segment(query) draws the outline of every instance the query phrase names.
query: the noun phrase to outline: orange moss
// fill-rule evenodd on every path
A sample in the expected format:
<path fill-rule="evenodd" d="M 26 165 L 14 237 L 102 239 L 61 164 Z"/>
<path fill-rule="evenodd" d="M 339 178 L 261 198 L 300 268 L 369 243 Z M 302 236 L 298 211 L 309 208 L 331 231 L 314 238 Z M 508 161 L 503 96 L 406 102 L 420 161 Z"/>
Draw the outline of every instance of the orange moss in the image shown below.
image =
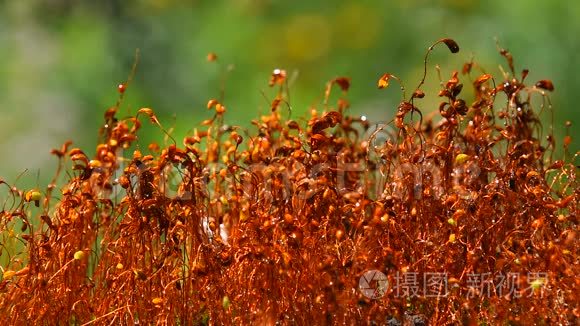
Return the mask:
<path fill-rule="evenodd" d="M 420 85 L 400 103 L 393 123 L 376 125 L 365 118 L 347 115 L 349 78 L 335 78 L 326 86 L 323 112 L 315 109 L 306 125 L 282 118 L 281 112 L 290 107 L 285 70 L 275 70 L 269 84 L 279 89 L 270 114 L 253 121 L 256 131 L 223 124 L 226 107 L 216 99 L 207 103 L 215 116 L 177 145 L 149 107 L 140 109 L 135 116 L 120 118 L 116 113 L 130 82 L 119 84 L 120 101 L 108 111 L 94 158 L 68 143 L 53 152 L 60 162 L 56 179 L 66 172 L 70 177 L 57 196 L 56 180 L 42 192 L 18 190 L 2 181 L 11 191 L 1 214 L 0 231 L 11 232 L 15 219 L 24 222 L 20 237 L 26 244 L 27 263 L 11 259 L 0 282 L 0 317 L 11 324 L 34 323 L 157 324 L 316 324 L 413 323 L 451 324 L 475 322 L 493 324 L 509 321 L 516 324 L 571 322 L 579 317 L 578 303 L 577 180 L 573 163 L 551 159 L 555 141 L 550 134 L 547 145 L 540 142 L 538 108 L 532 107 L 532 95 L 550 103 L 545 91 L 554 90 L 549 80 L 526 85 L 527 69 L 517 78 L 510 52 L 499 51 L 508 61 L 511 73 L 498 79 L 489 74 L 476 75 L 473 61 L 464 66 L 462 73 L 473 85 L 476 97 L 471 104 L 460 97 L 463 86 L 457 71 L 441 86 L 439 116 L 424 117 L 418 104 L 425 95 Z M 148 151 L 123 155 L 137 139 L 143 116 L 163 130 L 171 140 L 167 146 L 151 144 Z M 359 290 L 362 275 L 374 269 L 385 274 L 389 283 L 374 299 Z M 514 291 L 502 292 L 499 286 L 477 288 L 473 278 L 484 275 L 490 281 L 508 275 Z M 404 296 L 401 280 L 424 290 L 443 284 L 447 292 Z M 425 58 L 425 73 L 429 52 L 440 42 L 454 53 L 460 49 L 452 39 L 442 39 L 429 48 Z M 335 107 L 328 102 L 334 84 L 343 92 Z M 425 274 L 445 276 L 445 283 L 426 284 Z M 395 75 L 385 74 L 378 81 L 379 88 L 386 88 Z"/>

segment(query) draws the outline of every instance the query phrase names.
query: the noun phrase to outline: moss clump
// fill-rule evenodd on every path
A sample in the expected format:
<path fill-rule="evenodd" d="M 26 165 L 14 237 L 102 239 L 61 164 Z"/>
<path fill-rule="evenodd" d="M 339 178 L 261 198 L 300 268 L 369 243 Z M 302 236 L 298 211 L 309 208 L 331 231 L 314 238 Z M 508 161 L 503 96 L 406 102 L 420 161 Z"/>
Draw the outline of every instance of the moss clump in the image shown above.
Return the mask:
<path fill-rule="evenodd" d="M 564 323 L 578 319 L 577 193 L 574 163 L 552 159 L 555 143 L 552 135 L 542 144 L 539 112 L 551 110 L 549 106 L 532 107 L 533 97 L 549 103 L 546 93 L 554 88 L 547 79 L 528 86 L 525 82 L 528 71 L 517 77 L 510 52 L 500 51 L 508 60 L 510 74 L 498 79 L 489 74 L 476 75 L 473 61 L 463 66 L 462 78 L 469 80 L 475 95 L 471 102 L 460 97 L 464 88 L 457 71 L 441 86 L 439 107 L 434 115 L 423 116 L 421 82 L 408 99 L 404 94 L 393 123 L 377 126 L 363 117 L 348 116 L 346 96 L 351 80 L 340 77 L 327 84 L 323 110 L 313 109 L 307 124 L 283 118 L 289 105 L 285 71 L 275 69 L 269 84 L 278 90 L 270 113 L 253 122 L 255 128 L 249 130 L 224 124 L 225 104 L 211 99 L 207 105 L 215 114 L 178 145 L 150 108 L 142 108 L 133 116 L 121 118 L 117 113 L 120 102 L 107 111 L 94 158 L 68 143 L 54 152 L 60 163 L 55 180 L 66 175 L 65 184 L 58 188 L 53 181 L 42 193 L 22 191 L 3 183 L 9 190 L 0 221 L 4 239 L 17 239 L 25 244 L 24 254 L 9 257 L 0 282 L 0 314 L 10 323 L 36 322 L 155 323 L 274 324 L 339 324 L 421 322 L 534 323 Z M 125 155 L 136 141 L 144 117 L 168 135 L 168 145 L 151 144 L 147 150 Z M 384 89 L 397 76 L 384 73 L 377 86 Z M 328 103 L 332 89 L 337 86 L 342 93 L 335 106 Z M 440 42 L 456 53 L 460 49 L 453 40 L 443 38 Z M 122 86 L 121 98 L 131 88 L 128 82 Z"/>

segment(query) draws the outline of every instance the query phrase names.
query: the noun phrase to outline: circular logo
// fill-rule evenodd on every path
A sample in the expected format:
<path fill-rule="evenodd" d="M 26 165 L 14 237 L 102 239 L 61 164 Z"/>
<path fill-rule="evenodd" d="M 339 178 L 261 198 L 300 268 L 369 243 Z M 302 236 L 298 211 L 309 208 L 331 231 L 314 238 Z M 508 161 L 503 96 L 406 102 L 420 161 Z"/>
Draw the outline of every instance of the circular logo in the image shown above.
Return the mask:
<path fill-rule="evenodd" d="M 378 299 L 382 297 L 386 292 L 388 287 L 388 281 L 386 275 L 381 272 L 377 270 L 369 270 L 362 275 L 359 280 L 359 289 L 364 296 L 371 299 Z"/>

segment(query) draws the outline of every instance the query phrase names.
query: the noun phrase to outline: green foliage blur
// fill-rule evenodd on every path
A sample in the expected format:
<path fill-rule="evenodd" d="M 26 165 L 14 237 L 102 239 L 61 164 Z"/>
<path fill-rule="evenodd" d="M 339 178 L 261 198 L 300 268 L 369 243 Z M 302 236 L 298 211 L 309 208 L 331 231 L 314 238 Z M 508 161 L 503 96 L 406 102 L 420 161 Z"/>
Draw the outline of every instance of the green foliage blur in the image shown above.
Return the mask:
<path fill-rule="evenodd" d="M 180 139 L 212 114 L 204 106 L 210 98 L 219 97 L 223 87 L 228 123 L 249 126 L 250 120 L 267 111 L 275 92 L 267 86 L 270 75 L 274 68 L 286 68 L 292 80 L 291 89 L 292 118 L 305 117 L 310 107 L 321 107 L 325 83 L 334 77 L 347 76 L 353 78 L 349 97 L 352 114 L 364 114 L 374 121 L 387 121 L 392 118 L 401 95 L 397 87 L 379 91 L 376 86 L 377 77 L 387 72 L 400 76 L 411 91 L 422 76 L 424 50 L 442 36 L 454 38 L 462 49 L 453 56 L 443 47 L 435 49 L 430 59 L 428 69 L 427 97 L 421 103 L 425 111 L 437 108 L 438 79 L 434 67 L 439 64 L 444 81 L 472 57 L 488 72 L 501 76 L 498 64 L 507 69 L 506 61 L 497 53 L 495 38 L 514 55 L 516 70 L 530 68 L 529 83 L 542 79 L 552 79 L 557 91 L 552 95 L 555 135 L 558 147 L 565 133 L 564 121 L 578 122 L 577 91 L 580 87 L 578 74 L 580 46 L 580 2 L 567 1 L 493 0 L 448 0 L 438 1 L 416 0 L 380 1 L 373 0 L 307 1 L 248 0 L 212 1 L 144 0 L 132 1 L 110 0 L 20 0 L 0 2 L 0 177 L 11 183 L 27 169 L 18 186 L 41 184 L 51 177 L 56 161 L 48 152 L 70 138 L 88 153 L 93 153 L 104 111 L 118 100 L 117 85 L 127 79 L 133 63 L 136 49 L 140 49 L 140 59 L 135 79 L 128 89 L 120 115 L 136 112 L 141 107 L 153 108 L 165 127 L 174 127 L 175 138 Z M 157 128 L 146 128 L 139 143 L 144 147 L 152 140 L 162 141 L 163 135 Z M 218 62 L 207 62 L 206 55 L 214 51 L 218 56 Z M 546 131 L 552 121 L 548 113 L 543 121 Z M 574 139 L 572 153 L 578 148 Z"/>

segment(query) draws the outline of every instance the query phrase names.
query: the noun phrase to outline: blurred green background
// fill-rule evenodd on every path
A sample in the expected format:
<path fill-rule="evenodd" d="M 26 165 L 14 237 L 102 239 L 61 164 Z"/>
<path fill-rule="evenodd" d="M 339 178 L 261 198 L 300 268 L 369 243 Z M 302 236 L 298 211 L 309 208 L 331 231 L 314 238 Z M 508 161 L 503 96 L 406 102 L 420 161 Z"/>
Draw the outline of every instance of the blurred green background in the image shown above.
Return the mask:
<path fill-rule="evenodd" d="M 423 68 L 423 56 L 427 47 L 441 37 L 451 37 L 459 43 L 462 51 L 452 56 L 443 45 L 435 50 L 430 58 L 427 92 L 429 96 L 421 102 L 425 111 L 437 108 L 437 79 L 433 66 L 440 64 L 444 79 L 473 57 L 484 69 L 500 77 L 499 64 L 507 68 L 505 61 L 497 52 L 494 37 L 514 55 L 517 72 L 530 68 L 529 83 L 542 79 L 552 79 L 557 90 L 551 97 L 555 111 L 555 136 L 560 145 L 565 132 L 564 121 L 578 122 L 577 93 L 580 88 L 578 73 L 580 45 L 580 2 L 568 1 L 492 0 L 398 1 L 281 1 L 269 0 L 195 1 L 160 0 L 121 1 L 117 0 L 20 0 L 0 2 L 0 176 L 11 183 L 25 169 L 30 170 L 18 181 L 19 186 L 35 185 L 38 172 L 41 186 L 52 175 L 56 161 L 48 152 L 70 138 L 89 153 L 93 152 L 104 111 L 118 99 L 116 85 L 127 79 L 137 47 L 141 54 L 137 75 L 127 92 L 121 112 L 134 112 L 141 107 L 152 107 L 166 127 L 174 125 L 176 138 L 181 138 L 201 121 L 212 116 L 205 108 L 208 99 L 219 96 L 224 73 L 230 67 L 225 87 L 226 121 L 233 124 L 249 125 L 249 120 L 270 109 L 262 91 L 272 100 L 273 92 L 267 85 L 273 68 L 283 68 L 297 77 L 291 88 L 293 118 L 304 116 L 311 105 L 320 105 L 326 81 L 338 76 L 352 77 L 350 96 L 352 114 L 364 114 L 373 120 L 388 120 L 393 116 L 400 96 L 397 86 L 380 92 L 376 87 L 377 78 L 386 71 L 398 75 L 411 90 L 420 79 Z M 151 140 L 164 137 L 159 130 L 149 127 L 139 140 L 143 147 Z M 215 52 L 219 58 L 217 63 L 207 63 L 207 52 Z M 571 150 L 578 149 L 575 139 Z"/>

